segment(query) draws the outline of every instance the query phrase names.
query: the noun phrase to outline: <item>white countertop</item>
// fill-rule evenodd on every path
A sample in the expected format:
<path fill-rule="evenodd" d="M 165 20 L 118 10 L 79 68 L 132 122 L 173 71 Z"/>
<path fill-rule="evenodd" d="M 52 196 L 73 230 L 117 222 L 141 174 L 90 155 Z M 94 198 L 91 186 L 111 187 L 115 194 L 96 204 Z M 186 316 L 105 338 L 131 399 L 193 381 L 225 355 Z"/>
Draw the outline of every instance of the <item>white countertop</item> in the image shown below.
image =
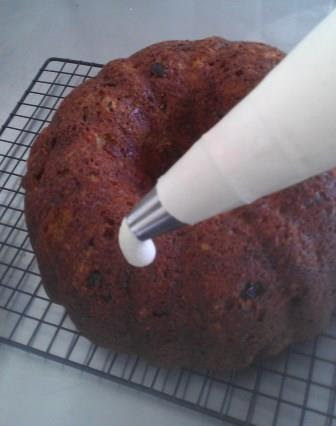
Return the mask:
<path fill-rule="evenodd" d="M 113 58 L 125 56 L 151 43 L 168 39 L 195 39 L 217 34 L 232 39 L 244 39 L 265 41 L 287 51 L 336 5 L 332 0 L 272 0 L 207 0 L 174 0 L 169 1 L 143 0 L 94 1 L 84 0 L 0 0 L 0 92 L 1 96 L 0 113 L 0 125 L 4 121 L 44 61 L 51 56 L 78 59 L 103 63 Z M 0 426 L 45 425 L 51 426 L 128 425 L 218 425 L 222 422 L 86 373 L 81 372 L 4 345 L 0 346 Z"/>
<path fill-rule="evenodd" d="M 224 425 L 220 421 L 129 388 L 72 368 L 64 366 L 4 345 L 0 346 L 0 426 L 91 426 L 95 425 L 104 426 L 116 426 L 125 425 L 140 426 L 155 425 L 166 426 L 179 425 L 183 426 Z"/>

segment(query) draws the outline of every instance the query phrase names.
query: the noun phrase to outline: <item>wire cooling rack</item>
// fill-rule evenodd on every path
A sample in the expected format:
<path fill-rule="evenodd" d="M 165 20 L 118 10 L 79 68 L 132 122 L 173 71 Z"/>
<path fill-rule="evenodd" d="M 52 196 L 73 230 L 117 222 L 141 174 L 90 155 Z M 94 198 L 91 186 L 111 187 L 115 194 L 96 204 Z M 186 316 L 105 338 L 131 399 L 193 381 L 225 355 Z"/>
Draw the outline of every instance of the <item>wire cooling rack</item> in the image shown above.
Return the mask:
<path fill-rule="evenodd" d="M 292 346 L 289 350 L 276 358 L 271 359 L 240 372 L 233 371 L 219 377 L 212 376 L 207 371 L 199 372 L 182 369 L 166 369 L 153 367 L 137 357 L 112 352 L 96 346 L 78 333 L 63 308 L 50 302 L 43 289 L 36 261 L 29 241 L 23 214 L 24 193 L 21 186 L 21 178 L 25 171 L 25 163 L 32 143 L 43 127 L 49 123 L 61 100 L 75 87 L 87 78 L 91 78 L 102 68 L 99 64 L 55 58 L 49 58 L 42 67 L 3 126 L 0 132 L 0 344 L 5 343 L 45 357 L 118 382 L 222 419 L 234 425 L 283 426 L 336 426 L 336 319 L 334 318 L 328 330 L 315 340 L 299 345 Z"/>

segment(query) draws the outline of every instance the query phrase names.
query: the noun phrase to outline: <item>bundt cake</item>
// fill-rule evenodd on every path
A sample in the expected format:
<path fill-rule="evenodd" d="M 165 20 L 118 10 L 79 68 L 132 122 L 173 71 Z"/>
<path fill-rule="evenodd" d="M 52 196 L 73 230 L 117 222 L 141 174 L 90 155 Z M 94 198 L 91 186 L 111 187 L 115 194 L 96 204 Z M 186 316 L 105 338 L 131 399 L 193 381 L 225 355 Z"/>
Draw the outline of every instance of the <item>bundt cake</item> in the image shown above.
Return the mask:
<path fill-rule="evenodd" d="M 336 174 L 331 171 L 231 212 L 217 216 L 203 223 L 157 238 L 158 255 L 154 263 L 143 269 L 134 268 L 125 262 L 118 245 L 118 231 L 122 219 L 145 193 L 153 187 L 156 181 L 198 138 L 221 118 L 261 80 L 284 56 L 278 49 L 260 43 L 227 41 L 217 36 L 198 41 L 168 41 L 149 46 L 128 58 L 110 61 L 98 75 L 72 91 L 62 103 L 48 128 L 44 129 L 32 147 L 24 180 L 26 218 L 31 242 L 36 254 L 45 288 L 52 301 L 64 305 L 80 332 L 96 343 L 115 350 L 137 354 L 156 364 L 222 370 L 247 366 L 258 357 L 277 353 L 291 343 L 311 337 L 320 332 L 330 319 L 335 303 L 336 281 L 336 247 L 335 226 Z"/>

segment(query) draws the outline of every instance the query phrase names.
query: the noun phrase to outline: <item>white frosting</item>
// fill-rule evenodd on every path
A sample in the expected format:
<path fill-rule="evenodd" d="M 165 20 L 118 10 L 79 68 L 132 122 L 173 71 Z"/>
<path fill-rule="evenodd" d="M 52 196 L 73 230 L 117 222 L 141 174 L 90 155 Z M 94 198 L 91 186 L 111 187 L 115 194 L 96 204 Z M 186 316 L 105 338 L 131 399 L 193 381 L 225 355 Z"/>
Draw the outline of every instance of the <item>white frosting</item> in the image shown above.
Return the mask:
<path fill-rule="evenodd" d="M 161 203 L 170 214 L 182 222 L 190 224 L 194 224 L 217 214 L 254 201 L 259 198 L 289 186 L 334 167 L 336 162 L 336 10 L 317 27 L 244 99 L 235 107 L 215 126 L 208 132 L 164 175 L 158 181 L 157 190 Z"/>
<path fill-rule="evenodd" d="M 122 252 L 127 262 L 136 267 L 143 267 L 148 265 L 154 261 L 156 254 L 156 249 L 153 241 L 149 239 L 144 241 L 140 241 L 131 231 L 127 223 L 126 219 L 123 219 L 119 232 L 119 245 Z"/>

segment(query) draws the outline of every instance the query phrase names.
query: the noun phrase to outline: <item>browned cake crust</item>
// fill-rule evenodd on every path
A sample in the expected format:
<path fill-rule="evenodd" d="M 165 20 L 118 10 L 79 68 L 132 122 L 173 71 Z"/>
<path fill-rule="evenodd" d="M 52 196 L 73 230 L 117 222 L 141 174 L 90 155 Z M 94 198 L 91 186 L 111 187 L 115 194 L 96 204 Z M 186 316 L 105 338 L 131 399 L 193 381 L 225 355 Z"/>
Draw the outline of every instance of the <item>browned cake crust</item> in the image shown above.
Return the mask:
<path fill-rule="evenodd" d="M 283 56 L 279 50 L 259 43 L 236 43 L 213 37 L 199 41 L 173 41 L 152 45 L 126 59 L 115 60 L 107 64 L 97 77 L 81 85 L 64 100 L 49 127 L 42 132 L 32 148 L 24 184 L 26 189 L 25 210 L 31 241 L 37 257 L 46 291 L 52 300 L 65 306 L 79 330 L 96 343 L 117 350 L 138 354 L 158 364 L 173 365 L 220 370 L 246 366 L 258 356 L 278 353 L 290 343 L 318 334 L 329 320 L 335 303 L 335 261 L 336 257 L 335 218 L 336 179 L 334 170 L 230 213 L 221 215 L 196 226 L 157 238 L 158 256 L 152 265 L 143 269 L 137 269 L 127 264 L 119 250 L 117 236 L 121 219 L 141 196 L 153 187 L 156 179 L 207 130 L 248 93 Z"/>

